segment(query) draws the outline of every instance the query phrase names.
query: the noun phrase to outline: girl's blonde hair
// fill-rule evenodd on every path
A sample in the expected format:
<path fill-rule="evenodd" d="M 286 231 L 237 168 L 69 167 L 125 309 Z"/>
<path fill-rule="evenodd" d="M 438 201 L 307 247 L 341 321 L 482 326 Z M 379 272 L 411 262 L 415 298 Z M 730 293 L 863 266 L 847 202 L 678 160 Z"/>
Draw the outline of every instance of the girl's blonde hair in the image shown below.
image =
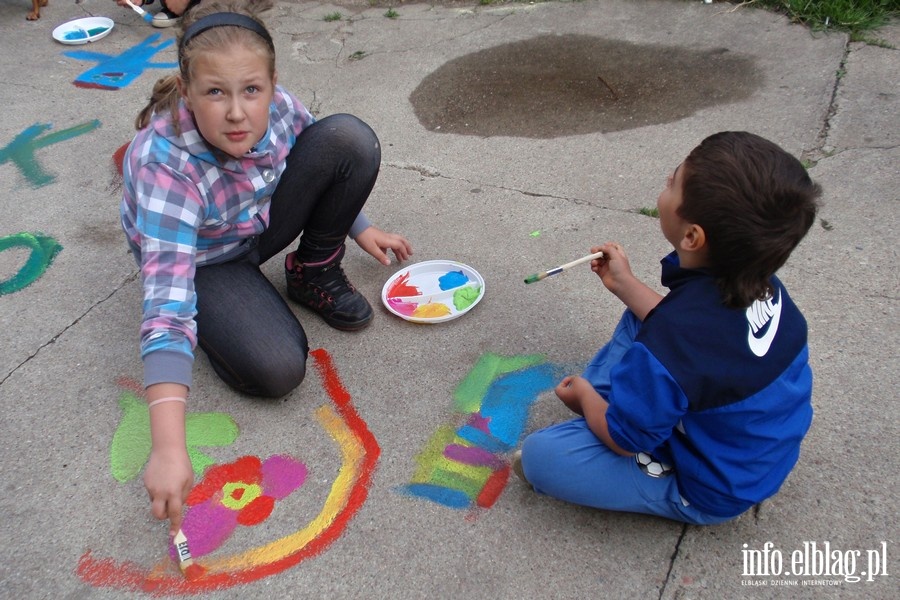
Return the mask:
<path fill-rule="evenodd" d="M 275 54 L 273 49 L 261 35 L 244 27 L 234 26 L 221 26 L 208 29 L 190 38 L 185 47 L 181 47 L 184 33 L 191 24 L 206 16 L 216 13 L 233 13 L 248 16 L 265 28 L 259 15 L 274 6 L 274 0 L 203 0 L 200 4 L 186 12 L 182 17 L 181 30 L 177 39 L 179 50 L 179 74 L 185 86 L 190 82 L 192 73 L 191 66 L 197 56 L 210 52 L 217 52 L 229 47 L 240 46 L 259 53 L 267 59 L 270 77 L 275 74 Z M 177 118 L 180 95 L 178 84 L 178 75 L 172 74 L 157 81 L 153 88 L 150 100 L 137 116 L 134 127 L 139 130 L 147 127 L 154 113 L 168 112 L 172 115 L 172 123 L 177 134 L 181 134 L 179 122 Z"/>

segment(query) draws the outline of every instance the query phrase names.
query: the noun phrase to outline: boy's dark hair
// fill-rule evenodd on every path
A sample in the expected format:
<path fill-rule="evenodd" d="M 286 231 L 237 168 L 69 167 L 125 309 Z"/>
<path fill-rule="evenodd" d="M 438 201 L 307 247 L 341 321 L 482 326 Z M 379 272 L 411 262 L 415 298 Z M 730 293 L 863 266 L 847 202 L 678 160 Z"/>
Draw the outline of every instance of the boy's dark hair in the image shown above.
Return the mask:
<path fill-rule="evenodd" d="M 677 212 L 682 218 L 703 228 L 707 240 L 709 266 L 721 289 L 727 306 L 744 309 L 757 300 L 766 300 L 774 292 L 769 279 L 782 266 L 813 224 L 817 210 L 817 199 L 821 194 L 821 187 L 811 180 L 806 170 L 797 159 L 772 142 L 748 132 L 721 132 L 705 138 L 689 155 L 684 163 L 682 204 Z"/>

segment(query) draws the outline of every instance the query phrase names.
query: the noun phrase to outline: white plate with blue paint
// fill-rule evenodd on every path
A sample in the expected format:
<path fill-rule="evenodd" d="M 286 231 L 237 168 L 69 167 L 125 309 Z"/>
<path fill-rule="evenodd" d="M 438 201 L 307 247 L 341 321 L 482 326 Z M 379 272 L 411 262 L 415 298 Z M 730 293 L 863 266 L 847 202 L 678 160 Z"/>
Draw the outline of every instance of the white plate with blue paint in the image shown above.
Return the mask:
<path fill-rule="evenodd" d="M 414 264 L 400 270 L 385 282 L 382 291 L 382 302 L 391 313 L 405 320 L 417 323 L 436 324 L 459 318 L 473 309 L 483 297 L 485 292 L 485 283 L 483 277 L 473 268 L 462 263 L 446 260 L 432 260 Z"/>
<path fill-rule="evenodd" d="M 63 44 L 72 45 L 78 45 L 85 44 L 99 40 L 108 35 L 112 30 L 114 26 L 113 20 L 105 17 L 87 17 L 73 20 L 60 25 L 53 30 L 52 37 L 57 41 Z"/>

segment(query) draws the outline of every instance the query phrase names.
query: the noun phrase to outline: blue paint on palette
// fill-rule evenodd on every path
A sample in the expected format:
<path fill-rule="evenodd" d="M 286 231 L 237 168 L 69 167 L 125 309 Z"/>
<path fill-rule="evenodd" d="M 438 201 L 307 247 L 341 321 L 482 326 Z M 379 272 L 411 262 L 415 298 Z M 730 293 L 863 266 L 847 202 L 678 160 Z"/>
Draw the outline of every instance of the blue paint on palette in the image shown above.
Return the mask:
<path fill-rule="evenodd" d="M 438 278 L 440 290 L 446 290 L 451 289 L 465 285 L 469 280 L 467 276 L 461 271 L 451 271 Z"/>

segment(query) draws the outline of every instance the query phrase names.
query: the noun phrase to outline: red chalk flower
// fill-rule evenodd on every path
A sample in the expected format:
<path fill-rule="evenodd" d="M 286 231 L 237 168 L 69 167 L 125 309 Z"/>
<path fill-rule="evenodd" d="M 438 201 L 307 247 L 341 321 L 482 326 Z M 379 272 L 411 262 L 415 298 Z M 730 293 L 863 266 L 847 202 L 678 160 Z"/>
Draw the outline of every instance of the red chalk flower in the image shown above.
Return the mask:
<path fill-rule="evenodd" d="M 284 498 L 301 486 L 305 479 L 307 470 L 304 464 L 286 455 L 275 455 L 263 462 L 256 456 L 244 456 L 232 463 L 214 466 L 207 471 L 202 481 L 191 490 L 186 501 L 188 508 L 182 523 L 182 529 L 188 541 L 188 546 L 192 556 L 196 558 L 210 553 L 222 545 L 239 525 L 251 526 L 260 524 L 270 516 L 274 509 L 275 501 Z M 170 549 L 170 556 L 177 557 L 173 544 Z"/>
<path fill-rule="evenodd" d="M 274 508 L 275 498 L 263 494 L 262 482 L 263 478 L 260 458 L 253 456 L 244 456 L 233 463 L 212 467 L 207 473 L 201 483 L 193 488 L 186 501 L 188 506 L 194 506 L 214 499 L 223 506 L 237 513 L 236 518 L 238 524 L 250 526 L 259 524 L 269 516 Z"/>

